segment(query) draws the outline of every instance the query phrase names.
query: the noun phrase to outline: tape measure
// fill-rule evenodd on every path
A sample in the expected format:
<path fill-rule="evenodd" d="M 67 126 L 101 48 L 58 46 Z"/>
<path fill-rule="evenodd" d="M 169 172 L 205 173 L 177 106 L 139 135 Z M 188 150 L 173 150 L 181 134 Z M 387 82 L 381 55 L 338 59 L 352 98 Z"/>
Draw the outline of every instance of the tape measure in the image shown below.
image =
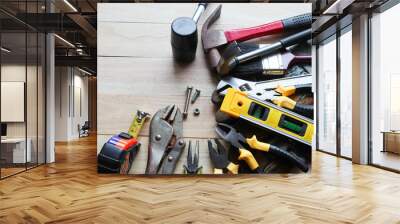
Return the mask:
<path fill-rule="evenodd" d="M 149 116 L 149 114 L 145 112 L 141 111 L 138 110 L 131 125 L 128 130 L 128 132 L 132 137 L 137 138 L 144 123 Z"/>
<path fill-rule="evenodd" d="M 123 132 L 110 138 L 103 146 L 98 156 L 98 173 L 113 173 L 128 174 L 133 162 L 140 148 L 140 143 L 136 140 L 144 123 L 149 116 L 149 114 L 141 111 L 137 111 L 136 115 L 129 129 L 128 133 Z"/>
<path fill-rule="evenodd" d="M 116 173 L 127 174 L 131 167 L 132 163 L 138 152 L 140 148 L 140 143 L 134 138 L 126 133 L 119 133 L 121 134 L 115 135 L 106 142 L 103 146 L 98 156 L 98 173 Z"/>
<path fill-rule="evenodd" d="M 312 120 L 297 114 L 268 102 L 262 101 L 248 95 L 244 92 L 231 88 L 229 88 L 221 106 L 220 110 L 229 115 L 236 118 L 241 118 L 257 125 L 305 144 L 310 145 L 312 144 L 312 138 L 314 130 L 314 125 Z"/>

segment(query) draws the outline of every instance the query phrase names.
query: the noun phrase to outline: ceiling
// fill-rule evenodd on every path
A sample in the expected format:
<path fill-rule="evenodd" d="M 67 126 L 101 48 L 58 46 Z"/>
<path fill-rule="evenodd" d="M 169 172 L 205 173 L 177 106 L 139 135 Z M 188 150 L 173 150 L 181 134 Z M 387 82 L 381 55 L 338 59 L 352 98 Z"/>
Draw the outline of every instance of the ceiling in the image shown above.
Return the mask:
<path fill-rule="evenodd" d="M 27 40 L 25 40 L 25 32 L 54 32 L 59 36 L 55 38 L 56 52 L 56 65 L 85 66 L 93 71 L 96 71 L 97 37 L 97 3 L 107 3 L 152 2 L 148 0 L 47 0 L 47 5 L 45 0 L 0 0 L 0 25 L 2 32 L 2 45 L 13 49 L 13 53 L 16 57 L 28 53 L 28 59 L 30 53 L 34 53 L 36 48 L 35 43 L 31 43 L 32 35 L 28 35 Z M 304 2 L 313 3 L 313 31 L 318 34 L 341 18 L 342 14 L 326 15 L 325 11 L 333 5 L 340 5 L 337 8 L 343 7 L 352 8 L 356 11 L 371 6 L 371 4 L 382 4 L 387 0 L 255 0 L 252 2 L 295 2 L 299 3 Z M 163 0 L 156 1 L 153 2 L 171 2 Z M 27 50 L 24 49 L 27 42 L 28 44 Z"/>

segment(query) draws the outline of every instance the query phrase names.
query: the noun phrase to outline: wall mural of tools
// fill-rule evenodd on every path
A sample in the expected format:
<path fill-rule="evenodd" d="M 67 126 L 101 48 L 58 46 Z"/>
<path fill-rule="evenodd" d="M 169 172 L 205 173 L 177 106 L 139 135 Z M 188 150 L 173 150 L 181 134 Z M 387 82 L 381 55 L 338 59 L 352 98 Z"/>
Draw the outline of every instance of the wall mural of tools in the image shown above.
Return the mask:
<path fill-rule="evenodd" d="M 176 71 L 181 73 L 190 68 L 194 61 L 203 59 L 198 57 L 200 50 L 210 74 L 195 74 L 199 75 L 210 75 L 214 83 L 213 93 L 196 81 L 180 90 L 185 99 L 180 102 L 172 101 L 159 106 L 157 111 L 138 111 L 128 131 L 112 136 L 103 146 L 98 156 L 98 173 L 108 173 L 129 174 L 136 157 L 145 150 L 147 159 L 143 174 L 150 175 L 169 175 L 178 173 L 191 176 L 204 174 L 229 175 L 252 173 L 260 174 L 281 173 L 305 173 L 311 170 L 311 150 L 314 133 L 314 112 L 313 81 L 311 74 L 311 29 L 312 17 L 310 12 L 247 27 L 242 27 L 238 24 L 234 24 L 233 29 L 222 30 L 218 25 L 224 11 L 221 4 L 198 3 L 194 9 L 194 15 L 190 17 L 177 17 L 170 22 L 170 35 L 171 54 Z M 192 119 L 199 119 L 198 125 L 201 125 L 201 119 L 207 119 L 211 110 L 215 117 L 215 137 L 209 138 L 184 137 L 185 128 L 193 129 L 188 122 Z M 148 126 L 148 132 L 142 134 L 148 137 L 145 148 L 139 149 L 144 142 L 138 136 L 143 125 Z M 202 102 L 206 97 L 210 102 L 210 108 L 204 108 Z M 200 36 L 197 29 L 201 29 Z"/>

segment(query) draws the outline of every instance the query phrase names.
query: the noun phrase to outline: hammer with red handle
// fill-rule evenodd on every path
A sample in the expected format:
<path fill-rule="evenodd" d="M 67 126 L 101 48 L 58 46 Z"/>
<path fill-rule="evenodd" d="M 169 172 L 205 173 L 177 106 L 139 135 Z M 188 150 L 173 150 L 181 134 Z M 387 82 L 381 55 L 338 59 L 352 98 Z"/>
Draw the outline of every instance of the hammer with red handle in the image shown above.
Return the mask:
<path fill-rule="evenodd" d="M 246 28 L 234 29 L 225 31 L 219 30 L 209 30 L 209 27 L 219 18 L 221 11 L 222 6 L 220 4 L 209 17 L 209 22 L 203 25 L 202 32 L 202 41 L 205 52 L 213 48 L 217 48 L 234 41 L 244 41 L 264 36 L 280 33 L 301 29 L 307 28 L 311 26 L 312 18 L 310 13 L 300 15 L 264 24 L 257 26 Z"/>

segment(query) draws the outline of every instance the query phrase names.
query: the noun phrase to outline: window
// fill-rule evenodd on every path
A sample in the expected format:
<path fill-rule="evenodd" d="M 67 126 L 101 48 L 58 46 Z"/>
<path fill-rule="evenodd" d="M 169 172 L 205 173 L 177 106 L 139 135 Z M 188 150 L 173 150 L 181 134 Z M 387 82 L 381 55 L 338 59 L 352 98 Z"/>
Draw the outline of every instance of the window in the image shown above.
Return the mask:
<path fill-rule="evenodd" d="M 340 108 L 340 146 L 340 155 L 348 158 L 352 157 L 352 97 L 352 37 L 351 26 L 350 26 L 342 30 L 339 40 L 340 64 Z"/>
<path fill-rule="evenodd" d="M 336 80 L 337 73 L 336 70 L 336 36 L 333 36 L 318 46 L 317 54 L 318 62 L 317 78 L 318 82 L 317 87 L 318 126 L 317 128 L 318 136 L 317 149 L 323 151 L 336 154 L 336 134 L 337 130 L 336 119 L 336 99 L 337 101 Z"/>
<path fill-rule="evenodd" d="M 370 157 L 372 164 L 400 171 L 400 101 L 398 96 L 400 95 L 400 82 L 399 59 L 400 45 L 397 43 L 400 38 L 400 33 L 393 27 L 398 27 L 398 21 L 400 21 L 400 6 L 399 4 L 379 14 L 375 14 L 371 19 L 371 69 L 370 86 L 371 90 L 370 101 L 370 138 L 371 142 Z"/>
<path fill-rule="evenodd" d="M 16 22 L 16 19 L 9 15 L 4 13 L 0 13 L 1 20 L 5 20 L 0 25 L 0 44 L 1 48 L 0 67 L 0 89 L 1 91 L 0 104 L 2 135 L 0 147 L 0 178 L 4 178 L 11 175 L 18 173 L 45 163 L 45 70 L 45 61 L 46 57 L 45 46 L 46 43 L 45 34 L 21 22 Z M 18 2 L 18 8 L 13 7 L 19 13 L 37 13 L 42 12 L 41 5 L 44 5 L 45 1 L 38 1 L 22 2 Z M 0 7 L 10 5 L 15 5 L 15 2 L 0 2 Z"/>

